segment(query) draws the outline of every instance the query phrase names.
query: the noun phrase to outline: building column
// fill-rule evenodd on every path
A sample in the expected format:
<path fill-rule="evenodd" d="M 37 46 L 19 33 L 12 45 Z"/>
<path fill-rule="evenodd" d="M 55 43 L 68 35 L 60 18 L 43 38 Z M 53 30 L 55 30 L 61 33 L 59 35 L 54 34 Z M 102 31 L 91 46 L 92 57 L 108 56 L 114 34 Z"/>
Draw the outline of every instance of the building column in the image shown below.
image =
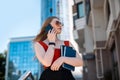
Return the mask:
<path fill-rule="evenodd" d="M 116 30 L 118 31 L 115 32 L 115 39 L 116 51 L 118 64 L 118 68 L 119 72 L 118 70 L 119 74 L 119 78 L 120 78 L 120 28 Z M 119 24 L 119 26 L 120 26 L 120 25 Z M 120 80 L 120 79 L 119 79 L 119 80 Z"/>

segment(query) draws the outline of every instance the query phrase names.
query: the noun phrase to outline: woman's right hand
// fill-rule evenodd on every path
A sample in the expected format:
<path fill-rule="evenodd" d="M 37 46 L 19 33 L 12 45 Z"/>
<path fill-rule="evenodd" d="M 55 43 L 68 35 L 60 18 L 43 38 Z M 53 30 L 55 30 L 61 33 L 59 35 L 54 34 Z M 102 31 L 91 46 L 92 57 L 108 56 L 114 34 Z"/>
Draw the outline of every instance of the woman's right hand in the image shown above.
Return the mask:
<path fill-rule="evenodd" d="M 51 29 L 53 30 L 49 30 L 47 36 L 48 41 L 51 42 L 55 42 L 57 33 L 55 30 L 56 29 Z"/>

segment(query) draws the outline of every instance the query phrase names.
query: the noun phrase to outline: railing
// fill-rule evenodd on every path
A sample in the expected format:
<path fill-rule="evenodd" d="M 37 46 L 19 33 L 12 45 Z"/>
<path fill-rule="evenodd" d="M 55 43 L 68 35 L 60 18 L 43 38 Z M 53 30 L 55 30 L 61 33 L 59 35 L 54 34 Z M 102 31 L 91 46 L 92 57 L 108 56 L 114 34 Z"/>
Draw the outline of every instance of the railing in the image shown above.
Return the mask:
<path fill-rule="evenodd" d="M 34 78 L 31 72 L 32 71 L 28 71 L 24 73 L 18 80 L 34 80 Z"/>
<path fill-rule="evenodd" d="M 99 78 L 99 79 L 104 77 L 103 72 L 103 63 L 102 50 L 105 48 L 97 48 L 95 52 L 96 60 L 96 68 L 97 74 L 97 78 Z"/>

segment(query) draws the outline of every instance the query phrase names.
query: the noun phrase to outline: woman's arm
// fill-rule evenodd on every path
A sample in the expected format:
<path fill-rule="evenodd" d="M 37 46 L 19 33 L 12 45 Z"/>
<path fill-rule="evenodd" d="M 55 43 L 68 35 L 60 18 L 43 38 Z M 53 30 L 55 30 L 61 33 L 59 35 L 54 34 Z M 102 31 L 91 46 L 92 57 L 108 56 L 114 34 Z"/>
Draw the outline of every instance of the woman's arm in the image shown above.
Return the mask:
<path fill-rule="evenodd" d="M 53 65 L 52 63 L 51 70 L 55 71 L 58 70 L 59 70 L 60 66 L 64 63 L 70 64 L 70 65 L 78 67 L 76 66 L 82 66 L 83 65 L 83 61 L 80 55 L 78 55 L 80 54 L 76 52 L 76 57 L 72 58 L 74 57 L 61 57 L 54 61 Z M 69 45 L 72 47 L 73 47 L 71 44 Z"/>
<path fill-rule="evenodd" d="M 83 64 L 83 62 L 81 58 L 79 57 L 71 58 L 73 57 L 62 57 L 63 61 L 63 63 L 65 63 L 69 64 L 73 66 L 77 66 L 75 67 L 79 66 L 82 66 Z"/>
<path fill-rule="evenodd" d="M 54 45 L 49 45 L 47 51 L 45 52 L 44 48 L 37 42 L 35 42 L 34 45 L 35 52 L 36 54 L 37 59 L 38 57 L 39 62 L 41 62 L 44 66 L 49 67 L 51 65 L 54 54 Z"/>
<path fill-rule="evenodd" d="M 52 61 L 54 54 L 54 45 L 49 45 L 47 51 L 45 52 L 44 48 L 37 42 L 36 41 L 34 45 L 35 49 L 35 52 L 38 59 L 43 65 L 47 67 L 51 66 Z M 56 38 L 56 33 L 58 33 L 54 30 L 56 29 L 51 29 L 53 30 L 49 30 L 47 36 L 48 41 L 51 42 L 55 42 Z"/>
<path fill-rule="evenodd" d="M 81 54 L 76 51 L 76 57 L 75 58 L 67 57 L 63 57 L 63 63 L 66 63 L 77 67 L 78 66 L 82 66 L 83 65 L 83 61 L 80 55 Z M 70 46 L 74 48 L 72 44 L 69 42 Z"/>
<path fill-rule="evenodd" d="M 63 63 L 66 63 L 77 67 L 78 66 L 82 66 L 83 65 L 83 61 L 81 56 L 79 55 L 81 54 L 76 51 L 76 57 L 75 58 L 73 57 L 63 57 Z M 71 47 L 73 47 L 74 48 L 72 44 L 69 42 Z"/>

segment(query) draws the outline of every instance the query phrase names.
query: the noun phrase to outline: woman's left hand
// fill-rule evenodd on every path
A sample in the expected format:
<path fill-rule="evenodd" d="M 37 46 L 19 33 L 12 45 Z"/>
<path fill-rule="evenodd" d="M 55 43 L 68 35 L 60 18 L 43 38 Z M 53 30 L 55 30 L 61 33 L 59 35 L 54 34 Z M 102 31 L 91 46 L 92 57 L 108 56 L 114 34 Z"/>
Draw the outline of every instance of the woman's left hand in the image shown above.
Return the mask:
<path fill-rule="evenodd" d="M 58 71 L 60 67 L 63 63 L 64 60 L 63 57 L 59 57 L 58 59 L 54 61 L 51 67 L 51 70 L 56 71 Z"/>

